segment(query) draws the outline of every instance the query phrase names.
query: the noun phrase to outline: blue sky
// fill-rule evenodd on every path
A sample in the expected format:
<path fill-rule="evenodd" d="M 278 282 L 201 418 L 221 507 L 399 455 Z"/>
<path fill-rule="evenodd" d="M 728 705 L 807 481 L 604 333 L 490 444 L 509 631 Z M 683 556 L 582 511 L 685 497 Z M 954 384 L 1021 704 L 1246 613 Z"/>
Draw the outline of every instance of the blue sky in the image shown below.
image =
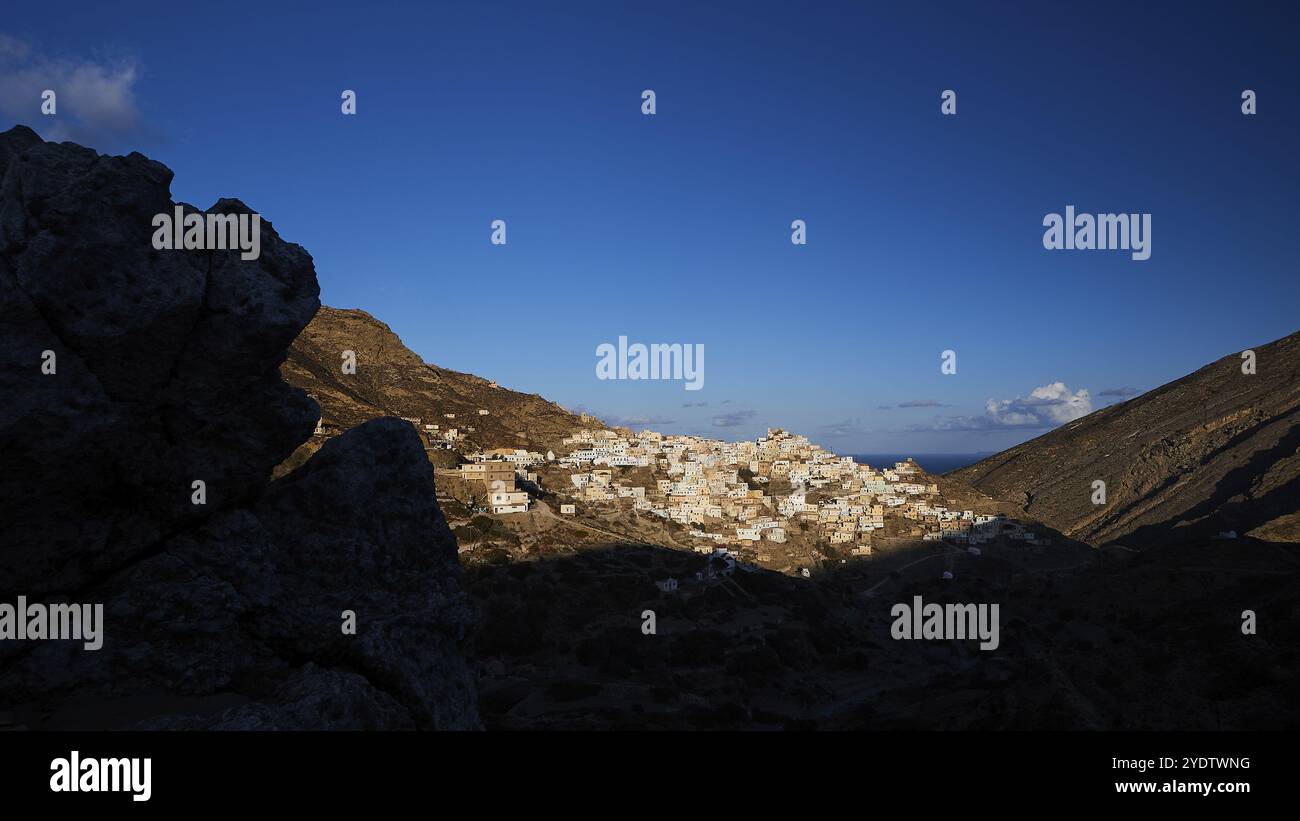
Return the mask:
<path fill-rule="evenodd" d="M 325 304 L 369 310 L 427 360 L 618 420 L 650 421 L 655 429 L 741 439 L 786 426 L 842 452 L 972 452 L 997 450 L 1040 434 L 1075 407 L 1104 407 L 1119 389 L 1149 390 L 1219 357 L 1300 330 L 1296 216 L 1300 178 L 1300 70 L 1295 13 L 1260 6 L 1090 3 L 1059 10 L 1032 4 L 572 4 L 334 4 L 319 2 L 258 8 L 140 3 L 123 8 L 14 5 L 0 22 L 0 127 L 23 121 L 49 138 L 72 138 L 113 154 L 138 149 L 174 169 L 173 197 L 202 207 L 236 195 L 313 254 Z M 1142 263 L 1119 251 L 1045 251 L 1042 218 L 1069 204 L 1082 212 L 1152 213 L 1152 256 Z M 598 381 L 595 348 L 622 335 L 633 341 L 705 345 L 705 388 L 687 392 L 680 381 Z M 39 88 L 62 89 L 58 116 L 41 117 Z M 341 90 L 357 90 L 357 116 L 340 114 Z M 807 220 L 808 245 L 791 245 L 790 222 Z M 957 116 L 940 115 L 942 90 L 957 91 Z M 1256 90 L 1259 114 L 1242 116 L 1240 93 Z M 489 243 L 492 220 L 507 221 L 508 244 Z M 957 351 L 957 374 L 940 374 L 942 350 Z M 641 114 L 641 90 L 657 92 L 657 114 Z"/>

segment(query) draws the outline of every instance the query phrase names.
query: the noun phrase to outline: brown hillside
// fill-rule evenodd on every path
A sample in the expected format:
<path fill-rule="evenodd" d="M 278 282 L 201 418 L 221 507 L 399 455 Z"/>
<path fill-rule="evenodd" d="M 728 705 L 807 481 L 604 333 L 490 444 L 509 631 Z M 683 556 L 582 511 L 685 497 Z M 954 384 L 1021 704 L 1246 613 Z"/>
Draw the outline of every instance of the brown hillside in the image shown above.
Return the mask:
<path fill-rule="evenodd" d="M 1134 545 L 1202 538 L 1230 530 L 1275 541 L 1300 541 L 1300 440 L 1300 332 L 1256 348 L 1257 374 L 1243 375 L 1240 351 L 1233 353 L 1189 375 L 1126 402 L 1107 407 L 1035 439 L 949 475 L 993 496 L 1011 502 L 1069 535 L 1094 544 L 1118 541 Z M 1107 497 L 1105 505 L 1092 504 L 1092 482 L 1098 479 L 1106 482 Z"/>
<path fill-rule="evenodd" d="M 390 328 L 364 311 L 323 306 L 294 342 L 281 371 L 286 381 L 314 396 L 322 409 L 323 424 L 331 433 L 346 430 L 369 419 L 386 416 L 418 418 L 441 429 L 456 428 L 467 439 L 456 448 L 465 451 L 495 447 L 520 447 L 541 451 L 558 448 L 560 440 L 582 427 L 604 428 L 597 419 L 575 415 L 539 396 L 496 387 L 486 379 L 428 364 L 405 346 Z M 352 349 L 357 355 L 356 374 L 342 373 L 342 352 Z M 480 408 L 490 412 L 479 416 Z"/>

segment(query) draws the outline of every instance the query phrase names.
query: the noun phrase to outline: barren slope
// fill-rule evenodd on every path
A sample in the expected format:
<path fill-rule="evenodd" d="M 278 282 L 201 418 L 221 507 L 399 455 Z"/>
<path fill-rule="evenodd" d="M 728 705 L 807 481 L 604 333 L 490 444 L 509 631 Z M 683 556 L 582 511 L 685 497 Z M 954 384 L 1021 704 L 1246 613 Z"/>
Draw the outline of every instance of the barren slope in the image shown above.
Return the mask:
<path fill-rule="evenodd" d="M 1232 530 L 1275 541 L 1300 541 L 1300 421 L 1300 332 L 1256 348 L 1257 374 L 1242 374 L 1240 352 L 1233 353 L 1185 377 L 1123 403 L 1107 407 L 1035 439 L 950 474 L 992 496 L 1019 504 L 1024 510 L 1076 538 L 1095 544 L 1117 541 L 1135 545 L 1186 540 Z M 1099 479 L 1106 483 L 1106 505 L 1092 504 L 1092 482 Z"/>
<path fill-rule="evenodd" d="M 442 430 L 454 427 L 469 440 L 464 449 L 495 447 L 522 447 L 542 451 L 558 447 L 560 439 L 583 427 L 604 428 L 597 419 L 575 415 L 535 394 L 526 394 L 497 387 L 486 379 L 426 364 L 386 325 L 362 310 L 343 310 L 323 306 L 293 344 L 281 371 L 287 382 L 312 394 L 321 406 L 324 426 L 342 431 L 374 417 L 389 416 L 420 418 L 424 424 L 438 424 Z M 342 352 L 355 351 L 357 359 L 356 374 L 342 373 Z M 480 408 L 490 412 L 479 416 Z"/>

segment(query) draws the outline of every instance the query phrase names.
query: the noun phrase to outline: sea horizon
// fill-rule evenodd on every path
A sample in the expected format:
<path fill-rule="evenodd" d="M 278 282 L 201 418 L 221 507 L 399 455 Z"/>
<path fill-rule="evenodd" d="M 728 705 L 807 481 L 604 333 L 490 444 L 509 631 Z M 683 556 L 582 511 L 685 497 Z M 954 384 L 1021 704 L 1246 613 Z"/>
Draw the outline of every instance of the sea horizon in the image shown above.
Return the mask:
<path fill-rule="evenodd" d="M 995 453 L 990 451 L 973 453 L 913 453 L 893 452 L 856 454 L 848 454 L 855 462 L 873 467 L 888 467 L 899 461 L 911 458 L 930 474 L 942 474 L 957 470 L 980 461 Z"/>

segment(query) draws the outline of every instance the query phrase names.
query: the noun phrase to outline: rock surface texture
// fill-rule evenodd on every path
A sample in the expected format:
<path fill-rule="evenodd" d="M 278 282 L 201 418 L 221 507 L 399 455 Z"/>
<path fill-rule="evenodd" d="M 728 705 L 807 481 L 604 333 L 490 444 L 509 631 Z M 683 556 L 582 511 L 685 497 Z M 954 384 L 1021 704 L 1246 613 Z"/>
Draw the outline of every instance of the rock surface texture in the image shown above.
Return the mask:
<path fill-rule="evenodd" d="M 475 688 L 460 647 L 474 617 L 462 588 L 455 543 L 436 503 L 433 474 L 415 430 L 397 419 L 375 418 L 332 439 L 298 469 L 273 483 L 272 470 L 309 438 L 319 415 L 315 403 L 279 375 L 290 345 L 320 308 L 312 259 L 262 219 L 260 258 L 241 261 L 239 250 L 154 250 L 152 216 L 172 212 L 169 169 L 139 154 L 111 158 L 69 143 L 52 144 L 21 125 L 0 135 L 0 527 L 0 601 L 103 603 L 103 648 L 89 652 L 78 641 L 0 641 L 0 709 L 21 726 L 60 728 L 477 728 Z M 252 213 L 239 200 L 221 199 L 207 213 Z M 356 612 L 356 635 L 341 630 L 346 609 Z M 204 482 L 205 504 L 194 504 L 195 482 Z"/>

